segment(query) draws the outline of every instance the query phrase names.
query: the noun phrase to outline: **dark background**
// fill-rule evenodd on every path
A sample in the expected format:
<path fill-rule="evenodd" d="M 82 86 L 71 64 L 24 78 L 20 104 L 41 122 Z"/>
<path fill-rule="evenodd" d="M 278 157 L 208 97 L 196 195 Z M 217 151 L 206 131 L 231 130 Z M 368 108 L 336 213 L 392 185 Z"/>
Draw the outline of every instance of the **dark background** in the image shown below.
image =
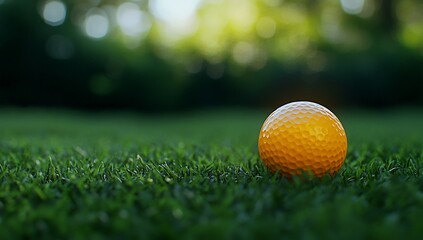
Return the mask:
<path fill-rule="evenodd" d="M 160 111 L 222 106 L 274 107 L 291 100 L 313 100 L 329 106 L 378 108 L 402 105 L 423 105 L 423 2 L 416 0 L 359 0 L 327 1 L 305 0 L 295 1 L 261 0 L 239 1 L 191 1 L 197 3 L 196 11 L 191 11 L 189 1 L 169 7 L 171 0 L 129 1 L 63 1 L 67 15 L 57 22 L 45 19 L 46 7 L 52 1 L 0 0 L 0 106 L 62 107 L 86 109 L 133 109 L 145 111 Z M 128 2 L 143 12 L 139 28 L 147 28 L 137 32 L 137 26 L 131 28 L 135 33 L 125 32 L 116 17 L 118 6 Z M 108 19 L 108 32 L 103 36 L 91 36 L 87 29 L 87 18 L 95 13 Z M 140 18 L 128 17 L 129 26 Z M 101 29 L 100 23 L 94 23 L 94 29 Z"/>

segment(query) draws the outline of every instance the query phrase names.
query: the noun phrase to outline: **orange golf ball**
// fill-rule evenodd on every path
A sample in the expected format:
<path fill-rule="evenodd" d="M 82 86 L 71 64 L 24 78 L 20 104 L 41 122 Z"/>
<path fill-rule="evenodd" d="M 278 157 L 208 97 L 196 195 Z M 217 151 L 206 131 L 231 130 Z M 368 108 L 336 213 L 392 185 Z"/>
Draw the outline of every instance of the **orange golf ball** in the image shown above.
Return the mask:
<path fill-rule="evenodd" d="M 260 158 L 270 171 L 275 172 L 279 172 L 284 176 L 289 176 L 299 175 L 303 173 L 312 173 L 319 178 L 327 174 L 334 175 L 342 166 L 346 157 L 347 147 L 347 139 L 345 131 L 339 119 L 328 109 L 316 103 L 304 101 L 290 103 L 282 106 L 270 114 L 264 123 L 260 131 L 258 142 L 258 146 Z"/>

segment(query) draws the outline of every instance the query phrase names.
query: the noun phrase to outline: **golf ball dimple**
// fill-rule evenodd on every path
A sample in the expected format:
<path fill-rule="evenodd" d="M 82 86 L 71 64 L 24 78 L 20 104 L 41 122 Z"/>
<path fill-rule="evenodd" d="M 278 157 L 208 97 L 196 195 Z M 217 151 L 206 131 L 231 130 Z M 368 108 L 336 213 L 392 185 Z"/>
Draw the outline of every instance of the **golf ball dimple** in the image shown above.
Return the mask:
<path fill-rule="evenodd" d="M 334 175 L 342 166 L 346 156 L 347 148 L 347 138 L 345 132 L 341 123 L 335 115 L 326 108 L 313 102 L 300 101 L 290 103 L 282 106 L 269 115 L 265 121 L 260 131 L 258 142 L 259 156 L 272 173 L 278 171 L 284 176 L 300 175 L 304 172 L 311 172 L 318 177 L 322 177 L 326 174 Z"/>

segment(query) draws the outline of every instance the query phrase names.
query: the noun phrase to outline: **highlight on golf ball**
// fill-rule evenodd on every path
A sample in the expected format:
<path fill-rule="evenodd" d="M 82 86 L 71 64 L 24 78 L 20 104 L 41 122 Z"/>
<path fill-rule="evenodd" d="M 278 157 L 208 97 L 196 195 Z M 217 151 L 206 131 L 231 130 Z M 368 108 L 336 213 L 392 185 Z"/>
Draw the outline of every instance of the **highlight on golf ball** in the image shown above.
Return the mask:
<path fill-rule="evenodd" d="M 304 173 L 311 173 L 318 177 L 321 177 L 327 174 L 334 175 L 342 166 L 346 157 L 347 147 L 347 139 L 345 131 L 339 119 L 328 109 L 316 103 L 304 101 L 299 101 L 286 104 L 280 107 L 269 115 L 265 121 L 260 131 L 258 142 L 258 146 L 260 157 L 263 162 L 271 172 L 279 172 L 284 176 L 290 177 L 296 175 L 300 175 Z"/>

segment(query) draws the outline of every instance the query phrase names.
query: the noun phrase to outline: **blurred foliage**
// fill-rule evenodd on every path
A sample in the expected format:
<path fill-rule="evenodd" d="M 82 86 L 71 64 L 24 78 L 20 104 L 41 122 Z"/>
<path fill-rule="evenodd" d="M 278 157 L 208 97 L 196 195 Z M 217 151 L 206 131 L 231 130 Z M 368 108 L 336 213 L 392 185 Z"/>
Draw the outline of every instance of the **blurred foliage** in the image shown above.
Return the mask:
<path fill-rule="evenodd" d="M 423 104 L 423 72 L 423 3 L 417 0 L 299 0 L 218 0 L 153 0 L 113 1 L 103 0 L 81 1 L 49 1 L 0 0 L 0 105 L 28 105 L 65 106 L 89 108 L 114 108 L 121 107 L 156 110 L 229 104 L 254 105 L 279 105 L 285 101 L 296 99 L 314 100 L 330 105 L 382 106 L 400 104 Z"/>

